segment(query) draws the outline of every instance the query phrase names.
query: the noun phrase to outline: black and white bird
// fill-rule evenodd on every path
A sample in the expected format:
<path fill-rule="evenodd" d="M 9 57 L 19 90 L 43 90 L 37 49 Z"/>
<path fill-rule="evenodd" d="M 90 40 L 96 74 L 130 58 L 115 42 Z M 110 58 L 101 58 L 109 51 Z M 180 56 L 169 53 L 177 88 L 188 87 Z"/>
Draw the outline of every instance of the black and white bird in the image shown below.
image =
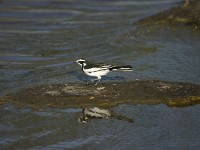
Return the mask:
<path fill-rule="evenodd" d="M 132 66 L 129 65 L 121 66 L 112 65 L 99 63 L 91 63 L 86 60 L 82 58 L 80 60 L 79 58 L 76 62 L 81 66 L 82 70 L 86 75 L 94 77 L 96 77 L 98 78 L 91 81 L 97 81 L 95 85 L 97 85 L 97 83 L 101 80 L 102 76 L 104 76 L 108 74 L 109 72 L 118 70 L 125 71 L 132 71 Z"/>

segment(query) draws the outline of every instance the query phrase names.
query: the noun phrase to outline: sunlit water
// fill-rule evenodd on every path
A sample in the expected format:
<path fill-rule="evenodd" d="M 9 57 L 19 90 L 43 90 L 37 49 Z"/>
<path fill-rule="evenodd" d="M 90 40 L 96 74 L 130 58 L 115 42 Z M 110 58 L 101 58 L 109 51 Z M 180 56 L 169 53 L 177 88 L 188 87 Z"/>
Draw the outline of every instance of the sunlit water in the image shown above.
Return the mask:
<path fill-rule="evenodd" d="M 116 0 L 107 1 L 55 0 L 6 0 L 0 2 L 0 96 L 25 88 L 41 84 L 60 83 L 83 82 L 89 78 L 84 75 L 78 65 L 73 63 L 77 58 L 86 58 L 93 61 L 124 65 L 125 64 L 131 65 L 135 68 L 133 72 L 123 73 L 118 72 L 112 73 L 101 82 L 118 81 L 127 81 L 155 79 L 172 81 L 187 82 L 200 84 L 200 48 L 199 44 L 200 38 L 199 34 L 192 31 L 186 25 L 179 28 L 163 27 L 140 27 L 136 25 L 138 20 L 179 4 L 181 0 L 128 0 L 124 1 Z M 80 148 L 91 149 L 102 149 L 106 147 L 110 149 L 138 149 L 142 147 L 145 149 L 159 149 L 162 147 L 165 149 L 197 149 L 200 143 L 199 139 L 200 131 L 198 130 L 199 118 L 199 106 L 195 106 L 186 108 L 168 108 L 162 105 L 156 106 L 121 106 L 114 109 L 135 119 L 135 123 L 131 124 L 113 119 L 99 120 L 92 121 L 87 124 L 80 124 L 77 120 L 81 114 L 81 110 L 72 109 L 62 110 L 48 110 L 32 112 L 31 110 L 15 110 L 10 106 L 6 106 L 1 109 L 0 138 L 0 147 L 11 149 L 19 148 L 48 149 Z"/>

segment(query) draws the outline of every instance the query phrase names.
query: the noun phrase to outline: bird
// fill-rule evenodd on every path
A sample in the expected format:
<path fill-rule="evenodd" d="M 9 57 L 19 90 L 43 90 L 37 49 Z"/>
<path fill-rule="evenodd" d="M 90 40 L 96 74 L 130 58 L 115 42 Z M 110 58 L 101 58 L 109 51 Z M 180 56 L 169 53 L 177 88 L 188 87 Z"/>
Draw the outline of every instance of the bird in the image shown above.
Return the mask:
<path fill-rule="evenodd" d="M 107 75 L 109 72 L 118 70 L 123 71 L 132 71 L 132 66 L 130 65 L 119 66 L 107 64 L 99 63 L 92 63 L 87 60 L 83 58 L 79 58 L 81 59 L 76 60 L 76 64 L 77 63 L 81 66 L 82 70 L 86 75 L 94 77 L 98 77 L 97 78 L 92 80 L 92 82 L 97 81 L 95 85 L 97 85 L 100 81 L 102 77 L 103 76 Z"/>

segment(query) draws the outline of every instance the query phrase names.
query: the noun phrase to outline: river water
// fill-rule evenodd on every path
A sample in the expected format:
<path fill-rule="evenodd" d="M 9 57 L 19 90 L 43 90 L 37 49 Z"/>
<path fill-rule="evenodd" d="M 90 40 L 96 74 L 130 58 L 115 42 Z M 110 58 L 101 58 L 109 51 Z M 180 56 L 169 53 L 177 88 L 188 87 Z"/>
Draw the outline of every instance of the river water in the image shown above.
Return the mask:
<path fill-rule="evenodd" d="M 194 32 L 187 26 L 172 27 L 168 26 L 163 27 L 155 26 L 141 27 L 137 25 L 137 21 L 141 19 L 169 8 L 180 4 L 182 0 L 124 0 L 126 1 L 116 0 L 103 1 L 97 0 L 23 0 L 2 0 L 0 3 L 0 96 L 26 88 L 42 84 L 84 82 L 89 78 L 82 73 L 80 67 L 72 62 L 80 58 L 86 58 L 93 61 L 124 65 L 126 64 L 134 66 L 134 71 L 122 74 L 119 72 L 112 73 L 105 77 L 102 82 L 119 81 L 149 80 L 151 79 L 194 83 L 200 85 L 200 50 L 200 38 L 199 33 Z M 38 111 L 34 111 L 27 109 L 18 110 L 13 106 L 8 104 L 1 108 L 0 121 L 0 146 L 4 149 L 65 149 L 69 148 L 84 149 L 176 149 L 198 149 L 200 145 L 200 132 L 198 128 L 200 122 L 199 115 L 199 105 L 185 108 L 169 108 L 163 105 L 150 106 L 142 105 L 135 106 L 127 105 L 122 105 L 112 109 L 117 112 L 133 118 L 135 121 L 133 124 L 111 118 L 103 120 L 93 120 L 86 124 L 79 123 L 77 120 L 81 115 L 81 109 L 51 109 Z"/>

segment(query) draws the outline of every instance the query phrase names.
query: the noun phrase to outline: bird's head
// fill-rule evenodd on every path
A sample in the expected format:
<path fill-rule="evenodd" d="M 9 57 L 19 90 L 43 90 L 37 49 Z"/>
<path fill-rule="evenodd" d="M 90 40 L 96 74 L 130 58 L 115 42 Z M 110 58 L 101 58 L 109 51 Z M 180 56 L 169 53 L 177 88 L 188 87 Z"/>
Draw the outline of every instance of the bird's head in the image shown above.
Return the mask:
<path fill-rule="evenodd" d="M 86 65 L 86 60 L 82 58 L 80 59 L 79 59 L 76 61 L 79 65 L 84 66 Z"/>

